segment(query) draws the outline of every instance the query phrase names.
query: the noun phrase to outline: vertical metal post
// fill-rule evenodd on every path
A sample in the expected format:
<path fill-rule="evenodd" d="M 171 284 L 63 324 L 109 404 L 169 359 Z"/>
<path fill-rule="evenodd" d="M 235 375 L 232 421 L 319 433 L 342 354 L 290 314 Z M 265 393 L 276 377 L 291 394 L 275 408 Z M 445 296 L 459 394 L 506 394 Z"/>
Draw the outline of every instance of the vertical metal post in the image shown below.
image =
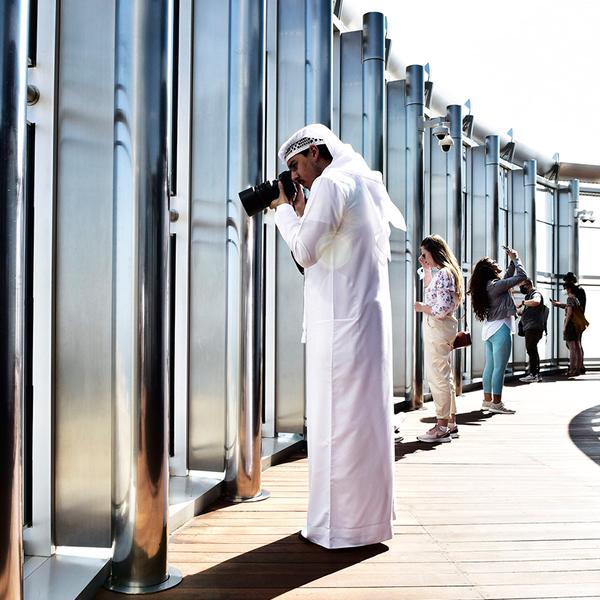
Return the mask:
<path fill-rule="evenodd" d="M 118 0 L 116 13 L 114 156 L 113 368 L 113 499 L 112 503 L 113 559 L 108 588 L 125 593 L 147 593 L 172 587 L 181 581 L 180 573 L 167 567 L 168 467 L 168 429 L 167 425 L 168 367 L 168 238 L 169 231 L 167 169 L 167 89 L 168 0 Z"/>
<path fill-rule="evenodd" d="M 331 123 L 332 105 L 332 75 L 333 29 L 331 4 L 320 0 L 306 0 L 306 119 L 306 123 L 321 123 L 329 127 Z"/>
<path fill-rule="evenodd" d="M 406 200 L 407 212 L 412 225 L 409 231 L 407 253 L 411 254 L 413 258 L 412 262 L 414 269 L 412 273 L 407 273 L 407 290 L 410 296 L 407 300 L 407 310 L 412 310 L 416 296 L 416 291 L 421 284 L 416 268 L 419 245 L 423 238 L 424 196 L 423 168 L 424 164 L 423 122 L 424 114 L 424 70 L 422 65 L 411 65 L 406 68 L 406 105 L 407 131 Z M 414 355 L 413 359 L 412 390 L 411 403 L 413 408 L 417 408 L 423 405 L 423 359 L 424 355 L 422 337 L 420 333 L 422 315 L 416 312 L 413 322 L 412 338 Z M 408 285 L 409 278 L 413 278 L 412 285 Z"/>
<path fill-rule="evenodd" d="M 536 189 L 537 161 L 534 159 L 524 160 L 524 177 L 523 181 L 524 189 L 525 236 L 526 252 L 526 261 L 525 265 L 529 276 L 535 284 L 536 280 L 537 267 L 536 262 L 536 216 L 535 199 Z"/>
<path fill-rule="evenodd" d="M 383 171 L 384 124 L 385 104 L 385 52 L 386 18 L 381 12 L 370 12 L 363 15 L 362 46 L 362 67 L 363 121 L 362 125 L 363 155 L 368 165 L 374 170 Z"/>
<path fill-rule="evenodd" d="M 569 238 L 569 271 L 573 272 L 577 276 L 579 276 L 579 219 L 574 216 L 577 209 L 578 209 L 580 184 L 578 179 L 571 179 L 569 182 L 570 206 L 571 210 L 570 209 Z"/>
<path fill-rule="evenodd" d="M 448 242 L 457 259 L 458 265 L 462 265 L 462 244 L 463 226 L 462 203 L 462 121 L 462 107 L 458 105 L 449 105 L 447 109 L 447 115 L 450 122 L 450 135 L 454 143 L 452 148 L 448 153 L 447 159 L 448 185 L 448 194 L 449 198 L 448 211 L 450 228 Z M 456 396 L 462 395 L 462 362 L 464 350 L 454 352 L 454 377 Z M 465 318 L 464 305 L 459 308 L 459 317 Z M 459 330 L 462 324 L 459 323 Z"/>
<path fill-rule="evenodd" d="M 487 256 L 500 259 L 499 248 L 499 219 L 500 177 L 499 165 L 500 159 L 500 143 L 499 136 L 495 135 L 486 136 L 485 147 L 486 196 L 485 208 L 486 210 L 486 225 L 487 229 L 486 234 L 485 251 Z"/>
<path fill-rule="evenodd" d="M 27 0 L 6 0 L 0 4 L 0 47 L 2 59 L 0 67 L 0 256 L 0 382 L 0 547 L 3 553 L 0 562 L 0 598 L 19 600 L 23 597 L 22 579 L 23 559 L 22 534 L 22 495 L 21 416 L 23 397 L 24 287 L 24 181 L 27 55 L 29 4 Z"/>
<path fill-rule="evenodd" d="M 269 495 L 261 490 L 261 432 L 263 383 L 262 368 L 262 214 L 248 219 L 238 199 L 238 191 L 257 184 L 262 177 L 263 152 L 264 92 L 264 0 L 231 0 L 230 22 L 229 87 L 229 134 L 227 257 L 228 283 L 227 298 L 227 418 L 225 486 L 228 496 L 236 501 L 265 499 Z"/>

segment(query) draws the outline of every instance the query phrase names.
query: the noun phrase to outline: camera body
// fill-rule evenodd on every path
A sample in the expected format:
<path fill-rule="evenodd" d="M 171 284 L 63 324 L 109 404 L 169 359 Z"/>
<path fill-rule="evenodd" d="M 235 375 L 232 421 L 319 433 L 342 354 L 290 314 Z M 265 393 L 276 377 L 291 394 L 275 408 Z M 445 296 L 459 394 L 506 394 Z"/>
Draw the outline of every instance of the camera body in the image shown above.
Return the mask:
<path fill-rule="evenodd" d="M 449 152 L 453 146 L 454 143 L 450 135 L 445 135 L 443 138 L 439 139 L 438 143 L 442 151 L 445 153 Z"/>
<path fill-rule="evenodd" d="M 248 216 L 251 217 L 262 211 L 270 206 L 271 202 L 279 197 L 279 190 L 278 183 L 280 180 L 283 185 L 284 191 L 288 199 L 292 199 L 296 192 L 296 188 L 291 176 L 291 172 L 288 170 L 279 174 L 277 180 L 264 182 L 254 187 L 248 188 L 238 193 L 241 202 Z"/>

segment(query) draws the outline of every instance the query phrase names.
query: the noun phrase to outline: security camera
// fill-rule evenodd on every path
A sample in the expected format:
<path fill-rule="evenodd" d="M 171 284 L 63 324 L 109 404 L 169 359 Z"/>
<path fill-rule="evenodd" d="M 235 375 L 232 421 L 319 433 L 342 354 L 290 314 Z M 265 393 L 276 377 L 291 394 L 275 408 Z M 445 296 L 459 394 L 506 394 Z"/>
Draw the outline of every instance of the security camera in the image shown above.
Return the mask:
<path fill-rule="evenodd" d="M 438 125 L 432 129 L 432 132 L 435 137 L 440 141 L 444 139 L 449 133 L 449 129 L 447 126 L 443 125 Z"/>
<path fill-rule="evenodd" d="M 448 153 L 452 147 L 454 143 L 452 139 L 449 135 L 445 135 L 443 138 L 439 139 L 439 145 L 443 152 Z"/>

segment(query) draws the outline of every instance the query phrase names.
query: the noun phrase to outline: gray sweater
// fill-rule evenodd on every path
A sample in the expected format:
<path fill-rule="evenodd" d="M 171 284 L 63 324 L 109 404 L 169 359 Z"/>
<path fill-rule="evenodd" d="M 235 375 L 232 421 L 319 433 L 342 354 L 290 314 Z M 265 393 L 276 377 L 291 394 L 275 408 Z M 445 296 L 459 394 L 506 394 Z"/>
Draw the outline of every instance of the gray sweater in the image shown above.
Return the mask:
<path fill-rule="evenodd" d="M 516 307 L 511 294 L 510 289 L 528 278 L 519 257 L 516 261 L 512 261 L 506 270 L 503 278 L 489 281 L 487 285 L 487 291 L 490 304 L 487 316 L 488 321 L 500 320 L 517 314 Z"/>

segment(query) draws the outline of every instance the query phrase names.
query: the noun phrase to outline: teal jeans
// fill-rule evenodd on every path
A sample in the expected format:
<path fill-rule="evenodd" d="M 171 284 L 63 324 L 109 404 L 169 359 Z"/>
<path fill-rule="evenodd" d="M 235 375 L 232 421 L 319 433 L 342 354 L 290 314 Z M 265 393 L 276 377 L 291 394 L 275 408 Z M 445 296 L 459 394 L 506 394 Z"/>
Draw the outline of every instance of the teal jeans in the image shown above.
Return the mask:
<path fill-rule="evenodd" d="M 512 345 L 512 333 L 507 325 L 503 324 L 500 329 L 485 342 L 485 366 L 483 372 L 483 389 L 484 393 L 490 393 L 496 395 L 501 395 L 503 387 L 505 370 L 510 356 Z"/>

